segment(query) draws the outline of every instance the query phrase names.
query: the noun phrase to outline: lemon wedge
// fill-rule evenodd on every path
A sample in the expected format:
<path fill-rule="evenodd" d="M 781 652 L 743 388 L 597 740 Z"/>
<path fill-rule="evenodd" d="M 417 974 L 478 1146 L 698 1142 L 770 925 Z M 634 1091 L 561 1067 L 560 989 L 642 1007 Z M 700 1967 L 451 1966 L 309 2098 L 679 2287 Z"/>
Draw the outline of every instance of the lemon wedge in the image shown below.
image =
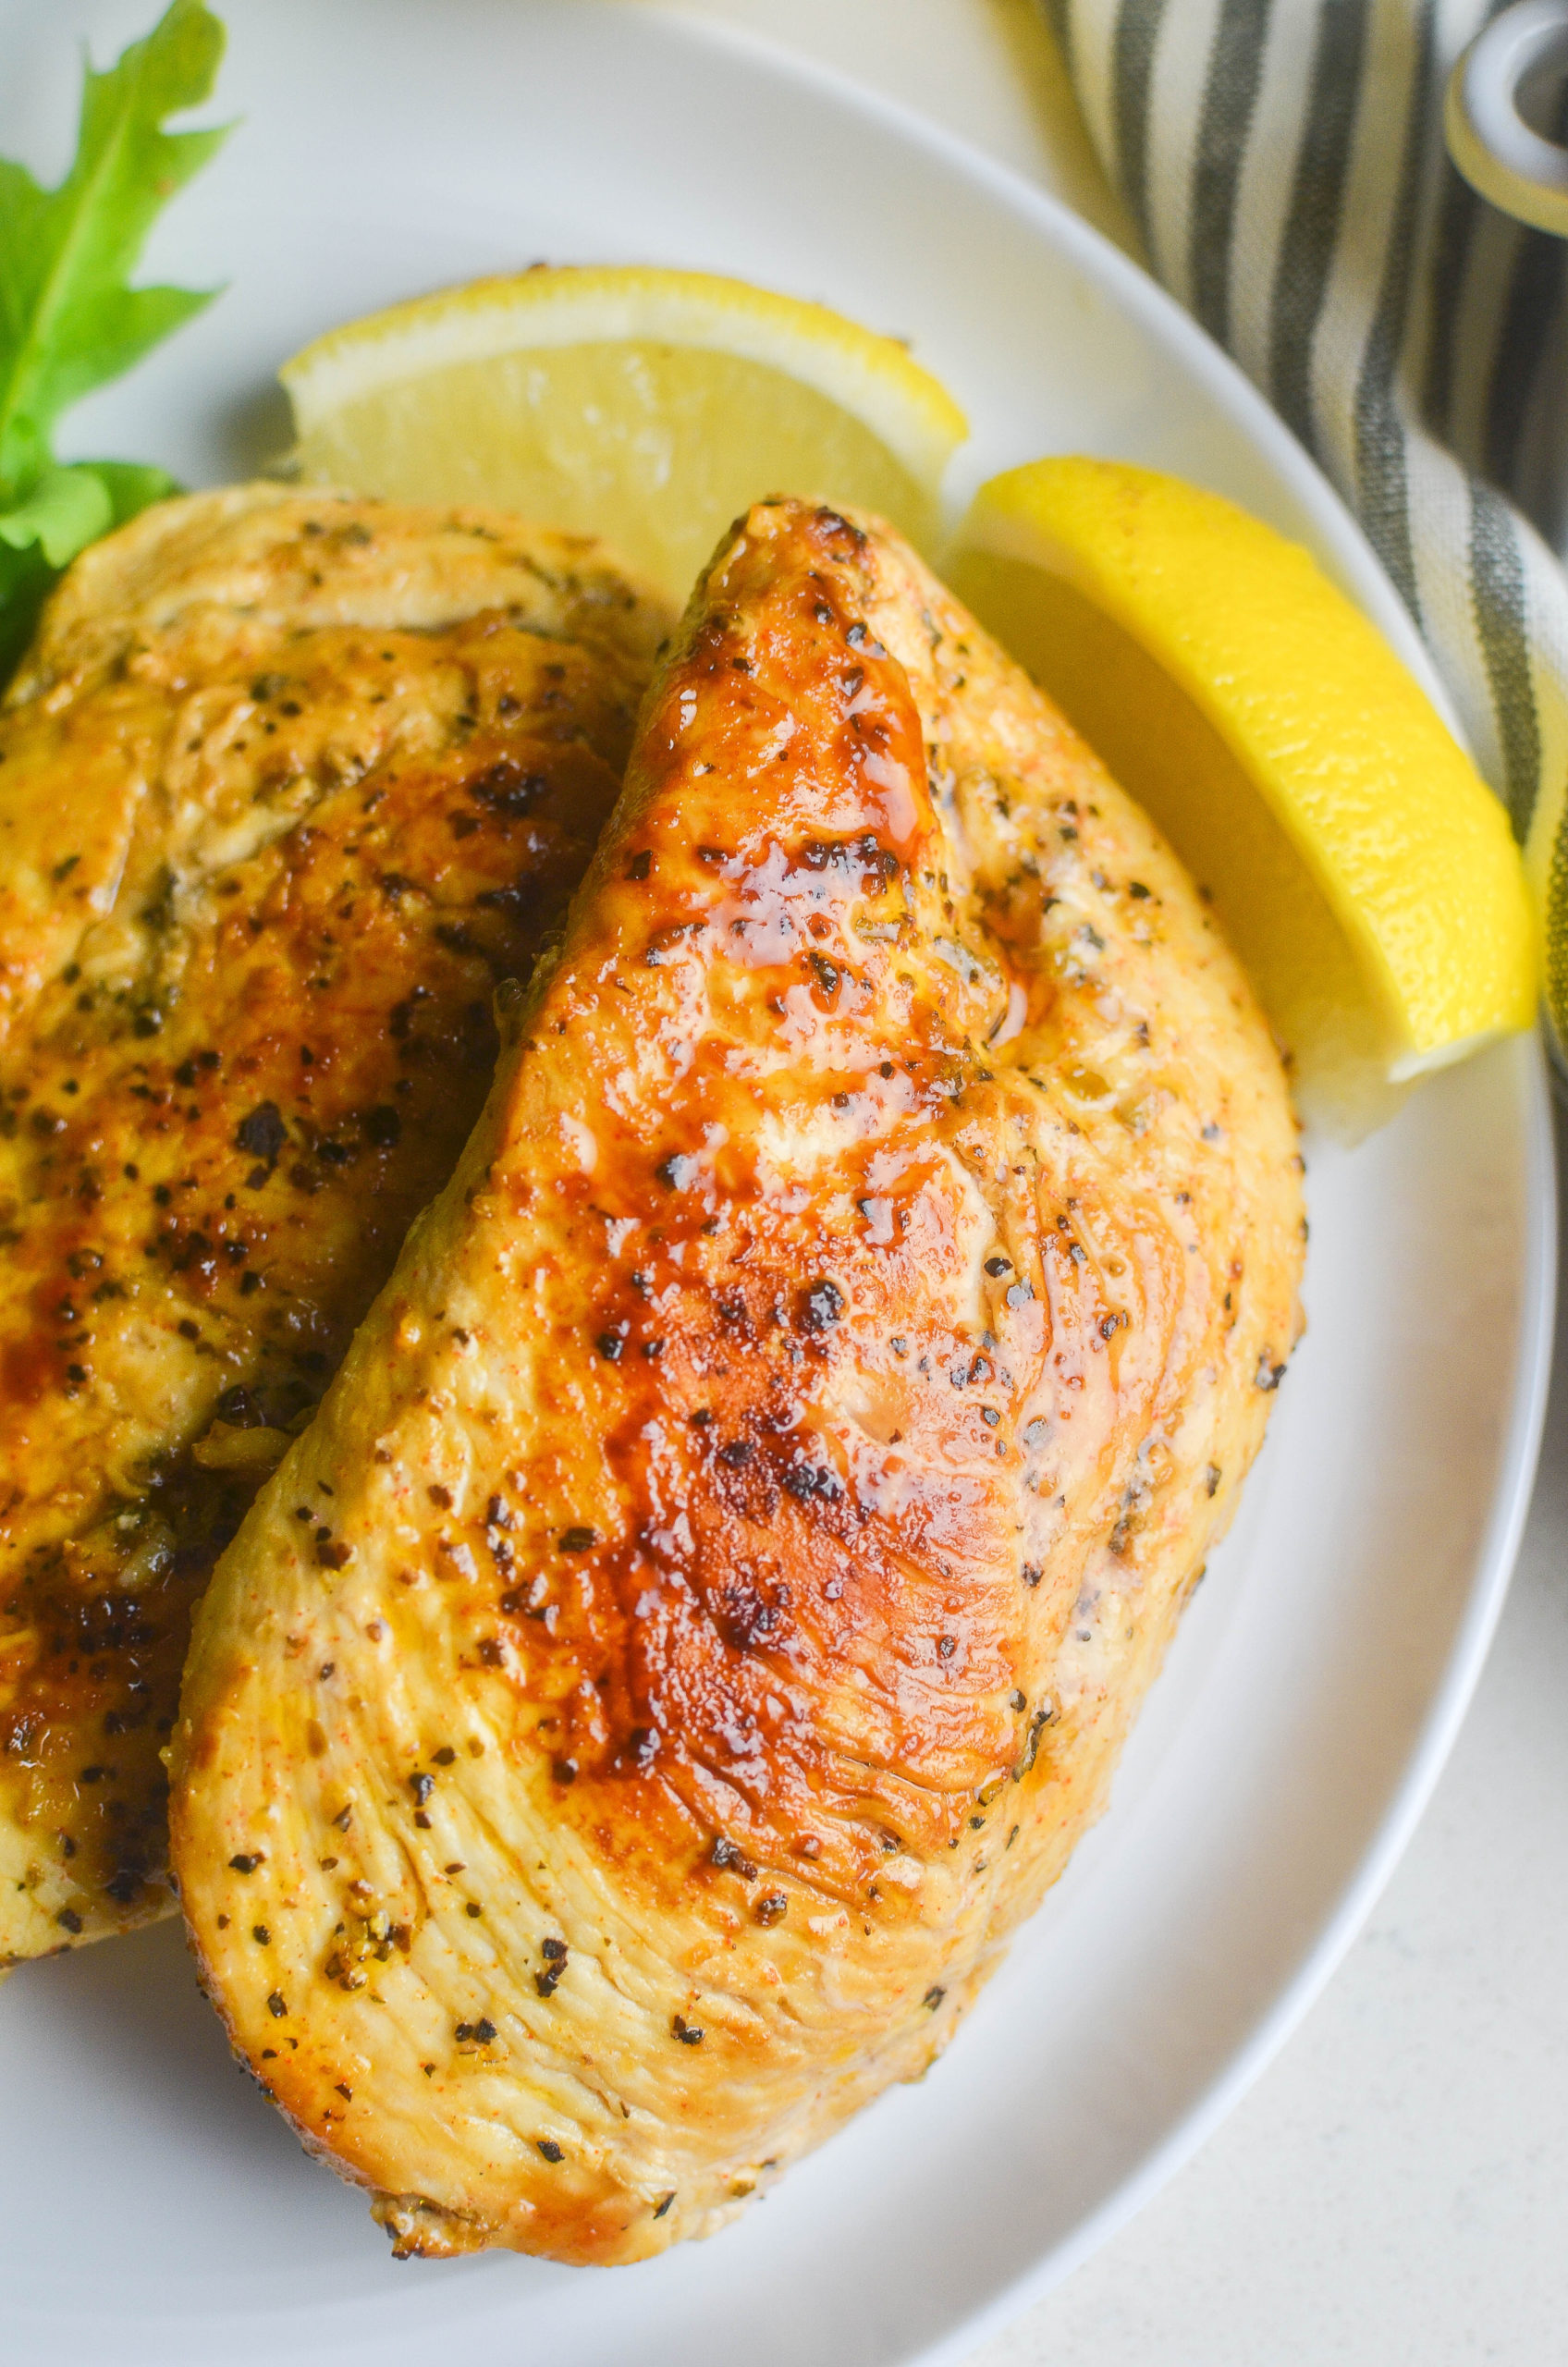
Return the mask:
<path fill-rule="evenodd" d="M 1217 495 L 1134 466 L 1064 456 L 1012 470 L 984 484 L 959 535 L 949 572 L 960 595 L 1062 707 L 1121 782 L 1151 813 L 1212 900 L 1291 1061 L 1303 1115 L 1351 1141 L 1390 1114 L 1414 1079 L 1534 1020 L 1535 935 L 1521 865 L 1502 811 L 1424 694 L 1376 630 L 1300 547 Z"/>
<path fill-rule="evenodd" d="M 946 462 L 968 429 L 960 408 L 895 338 L 873 333 L 824 308 L 708 274 L 649 268 L 537 268 L 410 301 L 335 330 L 297 354 L 279 373 L 293 404 L 301 476 L 396 499 L 484 503 L 607 540 L 623 560 L 681 602 L 725 526 L 754 500 L 780 489 L 872 508 L 929 547 Z"/>

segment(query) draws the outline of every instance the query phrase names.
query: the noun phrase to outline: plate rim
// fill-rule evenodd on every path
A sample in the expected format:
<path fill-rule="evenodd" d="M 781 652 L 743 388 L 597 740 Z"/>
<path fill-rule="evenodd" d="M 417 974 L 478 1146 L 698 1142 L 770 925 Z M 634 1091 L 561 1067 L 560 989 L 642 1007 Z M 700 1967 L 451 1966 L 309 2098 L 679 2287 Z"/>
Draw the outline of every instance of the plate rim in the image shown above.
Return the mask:
<path fill-rule="evenodd" d="M 1520 1318 L 1508 1416 L 1498 1452 L 1498 1474 L 1464 1611 L 1402 1778 L 1360 1862 L 1296 1970 L 1223 2070 L 1129 2177 L 1035 2263 L 934 2342 L 905 2355 L 905 2367 L 957 2367 L 1060 2284 L 1134 2217 L 1196 2154 L 1275 2059 L 1328 1985 L 1378 1901 L 1424 1815 L 1479 1683 L 1517 1562 L 1538 1465 L 1552 1367 L 1558 1277 L 1559 1192 L 1549 1065 L 1538 1024 L 1518 1046 L 1525 1139 Z M 674 31 L 737 52 L 867 117 L 954 167 L 1027 217 L 1135 316 L 1152 317 L 1181 347 L 1201 382 L 1256 429 L 1265 454 L 1345 564 L 1352 593 L 1427 692 L 1461 746 L 1475 754 L 1430 654 L 1359 521 L 1323 469 L 1235 361 L 1145 267 L 1058 195 L 913 106 L 748 27 L 694 16 L 668 0 L 649 0 L 644 11 Z M 590 0 L 602 14 L 614 0 Z"/>
<path fill-rule="evenodd" d="M 1475 753 L 1431 655 L 1360 522 L 1320 463 L 1296 435 L 1239 363 L 1146 267 L 1059 195 L 906 101 L 877 91 L 839 67 L 792 50 L 768 33 L 683 8 L 680 0 L 639 0 L 641 14 L 675 36 L 750 57 L 753 64 L 877 121 L 911 144 L 935 153 L 1018 212 L 1031 215 L 1060 249 L 1136 314 L 1141 312 L 1181 346 L 1195 374 L 1225 408 L 1239 405 L 1276 468 L 1348 574 L 1367 579 L 1342 586 L 1391 644 L 1472 760 Z M 574 13 L 613 22 L 625 0 L 565 0 Z M 560 7 L 563 0 L 542 0 L 545 7 Z"/>
<path fill-rule="evenodd" d="M 1192 2161 L 1276 2059 L 1326 1989 L 1376 1907 L 1425 1815 L 1472 1703 L 1511 1587 L 1534 1493 L 1552 1372 L 1559 1267 L 1559 1196 L 1550 1067 L 1538 1025 L 1520 1045 L 1525 1132 L 1521 1309 L 1512 1404 L 1499 1450 L 1500 1483 L 1493 1493 L 1464 1613 L 1401 1780 L 1357 1867 L 1297 1968 L 1222 2070 L 1133 2173 L 1056 2245 L 937 2342 L 906 2355 L 901 2367 L 956 2367 L 1049 2294 L 1126 2226 Z"/>
<path fill-rule="evenodd" d="M 1343 1960 L 1407 1848 L 1452 1748 L 1479 1680 L 1513 1577 L 1535 1484 L 1551 1376 L 1558 1273 L 1558 1181 L 1547 1060 L 1538 1025 L 1518 1049 L 1525 1140 L 1520 1318 L 1508 1416 L 1498 1452 L 1499 1472 L 1464 1611 L 1403 1774 L 1359 1864 L 1296 1971 L 1220 2074 L 1136 2169 L 1062 2239 L 935 2342 L 905 2355 L 905 2367 L 956 2367 L 1065 2279 L 1134 2216 L 1200 2150 L 1285 2045 Z M 1348 588 L 1420 683 L 1462 746 L 1474 754 L 1431 656 L 1359 521 L 1323 469 L 1237 362 L 1146 268 L 1059 196 L 913 106 L 749 27 L 695 15 L 668 0 L 643 0 L 643 12 L 677 37 L 732 53 L 879 124 L 910 144 L 937 156 L 1027 218 L 1129 312 L 1153 320 L 1179 346 L 1199 381 L 1256 433 L 1263 451 L 1352 579 Z M 588 0 L 595 14 L 606 19 L 618 0 Z"/>
<path fill-rule="evenodd" d="M 1199 2150 L 1278 2054 L 1327 1985 L 1384 1889 L 1425 1811 L 1474 1694 L 1506 1598 L 1531 1501 L 1551 1372 L 1558 1257 L 1558 1197 L 1548 1067 L 1538 1030 L 1511 1049 L 1522 1129 L 1522 1224 L 1513 1271 L 1521 1293 L 1508 1398 L 1496 1452 L 1497 1478 L 1473 1561 L 1473 1576 L 1440 1677 L 1429 1694 L 1414 1747 L 1369 1844 L 1294 1971 L 1217 2076 L 1134 2169 L 1070 2231 L 928 2345 L 899 2353 L 904 2367 L 956 2367 L 1065 2279 L 1142 2209 Z M 692 13 L 674 0 L 640 0 L 641 15 L 674 41 L 730 55 L 891 134 L 910 151 L 937 160 L 1023 220 L 1126 316 L 1151 328 L 1176 350 L 1185 369 L 1294 499 L 1350 591 L 1425 690 L 1462 745 L 1466 742 L 1447 693 L 1409 615 L 1347 503 L 1243 370 L 1142 265 L 1057 194 L 917 108 L 755 29 Z M 623 15 L 624 0 L 541 0 L 548 13 L 596 19 L 603 38 Z"/>

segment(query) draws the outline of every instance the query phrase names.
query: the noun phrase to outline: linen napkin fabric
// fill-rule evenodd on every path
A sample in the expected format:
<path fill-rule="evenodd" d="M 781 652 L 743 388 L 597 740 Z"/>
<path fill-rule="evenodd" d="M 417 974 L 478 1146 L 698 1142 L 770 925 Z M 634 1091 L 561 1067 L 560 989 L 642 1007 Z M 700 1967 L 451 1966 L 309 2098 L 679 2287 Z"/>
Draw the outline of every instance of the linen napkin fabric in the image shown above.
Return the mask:
<path fill-rule="evenodd" d="M 1556 538 L 1564 529 L 1558 470 L 1568 473 L 1568 336 L 1563 335 L 1564 242 L 1513 224 L 1474 193 L 1447 159 L 1441 129 L 1445 84 L 1455 59 L 1502 3 L 1484 0 L 1043 0 L 1103 166 L 1129 207 L 1154 272 L 1247 371 L 1350 504 L 1423 634 L 1483 770 L 1510 812 L 1543 926 L 1546 993 L 1560 1064 L 1568 1053 L 1568 575 L 1518 504 Z"/>

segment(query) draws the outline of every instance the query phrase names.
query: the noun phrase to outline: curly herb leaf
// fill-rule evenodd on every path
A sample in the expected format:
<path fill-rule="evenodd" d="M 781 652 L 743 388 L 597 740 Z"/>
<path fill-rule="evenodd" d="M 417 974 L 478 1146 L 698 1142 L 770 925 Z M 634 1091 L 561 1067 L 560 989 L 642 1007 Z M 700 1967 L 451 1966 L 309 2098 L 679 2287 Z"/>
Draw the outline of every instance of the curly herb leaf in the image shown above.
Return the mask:
<path fill-rule="evenodd" d="M 166 287 L 131 288 L 129 280 L 161 208 L 220 146 L 228 128 L 169 134 L 161 128 L 166 117 L 202 103 L 210 94 L 225 44 L 224 28 L 200 0 L 174 0 L 155 28 L 104 72 L 86 69 L 76 160 L 57 188 L 43 190 L 21 164 L 0 159 L 0 665 L 13 660 L 56 572 L 87 544 L 178 487 L 162 470 L 121 462 L 55 463 L 51 438 L 60 415 L 82 396 L 118 375 L 207 304 L 214 292 Z"/>

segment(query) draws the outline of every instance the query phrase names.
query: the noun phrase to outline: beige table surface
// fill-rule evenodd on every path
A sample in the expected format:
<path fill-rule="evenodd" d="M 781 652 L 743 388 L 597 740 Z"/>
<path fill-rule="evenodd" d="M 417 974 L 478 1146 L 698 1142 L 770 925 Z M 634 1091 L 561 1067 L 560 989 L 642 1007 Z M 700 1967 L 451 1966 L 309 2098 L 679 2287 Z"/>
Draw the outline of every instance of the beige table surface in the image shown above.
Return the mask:
<path fill-rule="evenodd" d="M 1165 2191 L 1068 2282 L 975 2356 L 984 2367 L 1450 2367 L 1481 2360 L 1520 2367 L 1568 2367 L 1568 1327 L 1560 1324 L 1557 1378 L 1535 1506 L 1501 1629 L 1457 1749 L 1405 1860 L 1326 1993 L 1245 2102 Z M 683 0 L 688 11 L 747 27 L 924 112 L 1059 193 L 1126 243 L 1131 238 L 1096 171 L 1032 0 Z M 1559 1151 L 1568 1172 L 1568 1130 L 1559 1124 Z"/>

